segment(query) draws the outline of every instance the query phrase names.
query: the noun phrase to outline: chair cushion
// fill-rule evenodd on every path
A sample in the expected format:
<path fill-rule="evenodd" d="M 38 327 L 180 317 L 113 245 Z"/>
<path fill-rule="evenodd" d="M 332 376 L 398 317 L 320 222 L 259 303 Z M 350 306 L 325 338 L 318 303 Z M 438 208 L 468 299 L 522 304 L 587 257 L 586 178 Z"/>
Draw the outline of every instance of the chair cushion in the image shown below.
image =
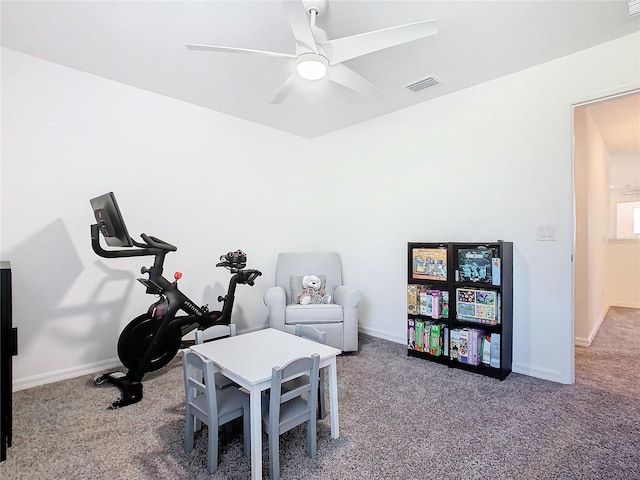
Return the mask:
<path fill-rule="evenodd" d="M 343 311 L 342 306 L 335 304 L 312 304 L 306 305 L 292 304 L 286 306 L 285 313 L 285 324 L 308 323 L 339 323 L 343 321 Z"/>

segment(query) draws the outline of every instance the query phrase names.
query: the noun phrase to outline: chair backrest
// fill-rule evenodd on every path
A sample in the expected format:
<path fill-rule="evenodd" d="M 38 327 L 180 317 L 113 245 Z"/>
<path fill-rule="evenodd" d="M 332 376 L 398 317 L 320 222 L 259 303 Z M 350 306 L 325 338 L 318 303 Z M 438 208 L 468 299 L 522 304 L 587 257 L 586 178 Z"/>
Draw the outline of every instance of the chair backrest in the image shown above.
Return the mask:
<path fill-rule="evenodd" d="M 295 303 L 296 299 L 292 299 L 290 285 L 291 285 L 292 276 L 316 275 L 326 277 L 325 292 L 328 295 L 332 295 L 336 287 L 342 285 L 342 275 L 340 254 L 333 252 L 287 252 L 278 254 L 276 269 L 276 285 L 284 288 L 287 296 L 287 304 Z"/>
<path fill-rule="evenodd" d="M 229 325 L 215 325 L 208 328 L 204 330 L 195 330 L 195 344 L 201 344 L 207 341 L 223 337 L 236 335 L 236 326 L 234 323 Z"/>
<path fill-rule="evenodd" d="M 326 344 L 326 332 L 321 331 L 314 327 L 309 325 L 299 324 L 295 324 L 295 335 L 324 344 Z"/>
<path fill-rule="evenodd" d="M 319 371 L 319 354 L 314 354 L 310 357 L 299 358 L 290 362 L 283 367 L 273 367 L 272 374 L 269 413 L 269 424 L 272 428 L 277 425 L 280 434 L 310 419 L 316 420 L 317 390 Z M 299 398 L 306 393 L 306 409 L 297 409 L 288 415 L 283 414 L 282 408 L 286 408 L 286 403 Z M 282 386 L 283 382 L 292 378 L 301 377 L 306 374 L 307 382 L 302 382 L 292 389 L 283 391 Z"/>
<path fill-rule="evenodd" d="M 217 425 L 217 417 L 218 419 L 216 392 L 214 377 L 214 373 L 213 362 L 208 359 L 204 359 L 190 349 L 183 350 L 183 366 L 186 403 L 192 414 L 208 425 Z M 211 385 L 211 389 L 206 387 Z M 212 423 L 211 419 L 215 419 Z"/>

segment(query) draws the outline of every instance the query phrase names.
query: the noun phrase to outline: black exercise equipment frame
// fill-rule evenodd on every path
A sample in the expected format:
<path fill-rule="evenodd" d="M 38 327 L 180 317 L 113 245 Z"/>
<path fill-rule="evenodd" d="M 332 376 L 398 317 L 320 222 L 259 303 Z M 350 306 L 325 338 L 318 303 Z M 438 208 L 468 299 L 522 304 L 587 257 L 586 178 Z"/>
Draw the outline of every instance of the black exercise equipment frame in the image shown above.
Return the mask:
<path fill-rule="evenodd" d="M 152 268 L 141 267 L 141 274 L 148 274 L 148 278 L 137 278 L 146 288 L 146 293 L 160 296 L 159 300 L 151 304 L 147 312 L 131 321 L 121 333 L 118 344 L 118 355 L 127 369 L 127 374 L 118 371 L 97 375 L 94 379 L 94 384 L 100 385 L 106 382 L 114 385 L 120 389 L 122 397 L 112 400 L 110 408 L 115 409 L 139 402 L 143 398 L 142 387 L 142 379 L 146 373 L 163 367 L 172 360 L 179 348 L 187 345 L 181 337 L 196 329 L 202 330 L 215 325 L 229 325 L 231 317 L 237 284 L 254 285 L 255 279 L 261 275 L 260 271 L 253 269 L 246 269 L 246 254 L 239 250 L 220 256 L 220 262 L 215 266 L 227 268 L 233 275 L 229 283 L 227 295 L 218 297 L 218 301 L 223 303 L 222 311 L 209 311 L 208 306 L 199 307 L 182 292 L 178 288 L 177 279 L 172 283 L 163 276 L 165 254 L 178 250 L 175 246 L 155 237 L 141 234 L 144 244 L 131 239 L 134 247 L 129 249 L 104 250 L 100 244 L 100 224 L 92 224 L 91 229 L 91 241 L 94 252 L 103 258 L 116 258 L 140 256 L 155 256 Z M 137 347 L 139 343 L 149 343 L 140 358 L 131 357 L 131 349 Z M 187 315 L 177 316 L 178 311 L 184 311 Z"/>

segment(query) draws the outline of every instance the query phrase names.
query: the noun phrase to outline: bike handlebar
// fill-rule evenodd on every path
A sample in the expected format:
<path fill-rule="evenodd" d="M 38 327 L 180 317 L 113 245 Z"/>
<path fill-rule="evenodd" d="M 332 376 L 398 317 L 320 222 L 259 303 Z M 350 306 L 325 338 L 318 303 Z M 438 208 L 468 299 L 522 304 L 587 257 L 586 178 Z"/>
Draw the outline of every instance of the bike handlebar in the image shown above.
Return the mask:
<path fill-rule="evenodd" d="M 139 248 L 112 250 L 105 250 L 100 244 L 100 232 L 98 223 L 91 225 L 91 237 L 92 247 L 95 253 L 100 256 L 106 258 L 130 257 L 139 256 L 163 255 L 169 252 L 176 251 L 178 248 L 155 237 L 142 233 L 141 236 L 145 243 L 133 241 L 134 246 Z"/>
<path fill-rule="evenodd" d="M 151 247 L 169 251 L 176 251 L 177 247 L 156 237 L 146 235 L 145 233 L 141 233 L 140 235 L 147 245 L 151 246 Z"/>
<path fill-rule="evenodd" d="M 255 281 L 258 277 L 262 275 L 263 274 L 259 271 L 254 269 L 244 269 L 246 270 L 241 270 L 237 273 L 242 273 L 243 278 L 237 283 L 244 283 L 253 286 Z"/>

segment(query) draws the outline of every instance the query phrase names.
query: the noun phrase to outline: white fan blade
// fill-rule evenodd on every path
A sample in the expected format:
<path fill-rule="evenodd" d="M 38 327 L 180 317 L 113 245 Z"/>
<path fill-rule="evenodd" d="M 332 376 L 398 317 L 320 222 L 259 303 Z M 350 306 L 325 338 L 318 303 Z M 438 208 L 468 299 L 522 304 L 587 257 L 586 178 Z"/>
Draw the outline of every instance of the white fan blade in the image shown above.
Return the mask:
<path fill-rule="evenodd" d="M 302 1 L 303 0 L 297 0 L 293 1 L 289 0 L 283 0 L 282 2 L 288 17 L 290 25 L 298 46 L 313 52 L 314 53 L 318 53 L 316 42 L 313 36 L 310 25 L 310 17 Z M 301 52 L 295 52 L 299 54 Z"/>
<path fill-rule="evenodd" d="M 255 54 L 276 57 L 296 58 L 296 55 L 278 52 L 267 51 L 261 50 L 249 49 L 234 47 L 218 46 L 202 44 L 198 44 L 186 43 L 185 45 L 188 49 L 193 50 L 199 50 L 214 51 L 232 53 Z"/>
<path fill-rule="evenodd" d="M 271 102 L 273 104 L 277 104 L 281 103 L 283 99 L 287 97 L 291 92 L 297 80 L 297 72 L 293 72 L 287 79 L 283 84 L 278 92 Z"/>
<path fill-rule="evenodd" d="M 378 30 L 341 38 L 320 42 L 318 44 L 323 47 L 328 55 L 330 66 L 357 57 L 419 39 L 439 33 L 436 20 L 427 20 Z"/>
<path fill-rule="evenodd" d="M 327 78 L 356 92 L 364 95 L 373 94 L 382 94 L 381 90 L 366 79 L 351 69 L 341 64 L 337 64 L 329 67 L 327 74 Z"/>

